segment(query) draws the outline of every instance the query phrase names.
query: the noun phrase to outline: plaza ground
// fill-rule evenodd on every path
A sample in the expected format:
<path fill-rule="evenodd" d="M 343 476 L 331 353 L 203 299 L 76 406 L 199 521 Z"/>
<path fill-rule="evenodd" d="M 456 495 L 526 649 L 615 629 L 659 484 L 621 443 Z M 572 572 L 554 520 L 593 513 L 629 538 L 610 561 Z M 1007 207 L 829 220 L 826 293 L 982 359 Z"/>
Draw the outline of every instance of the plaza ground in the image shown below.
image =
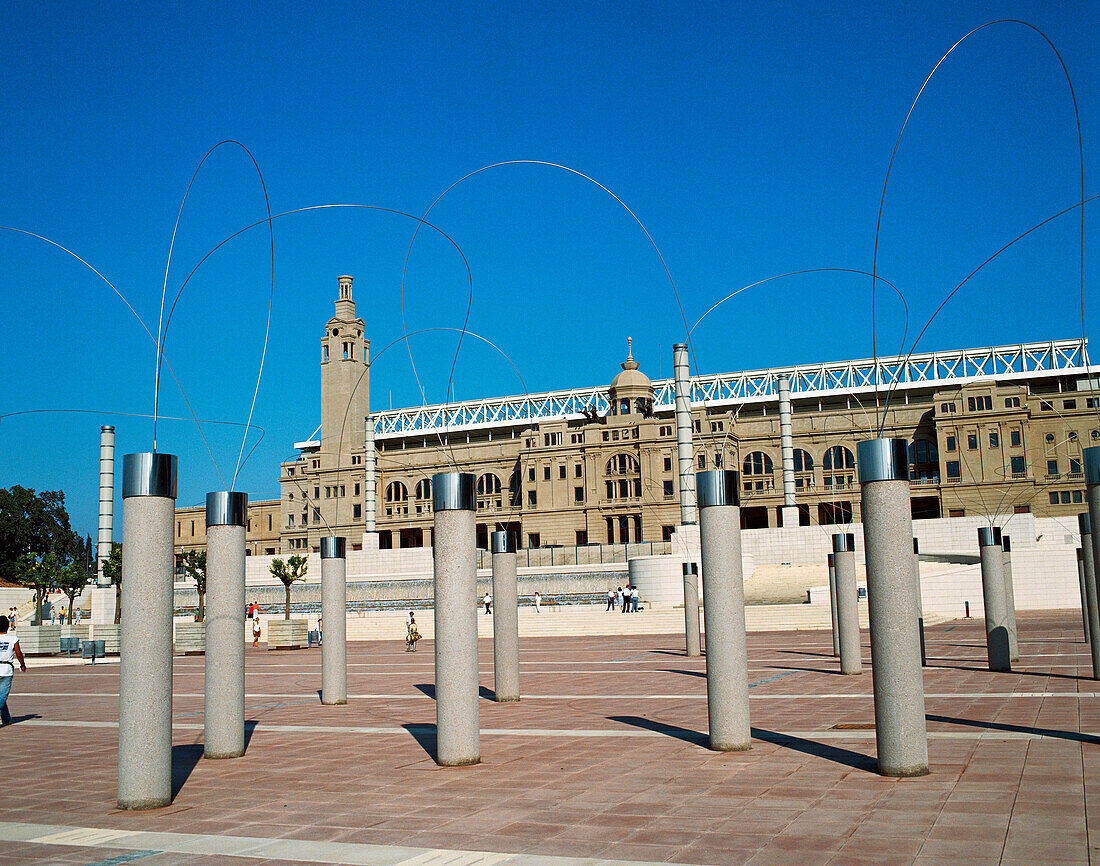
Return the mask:
<path fill-rule="evenodd" d="M 1077 611 L 1020 614 L 1021 661 L 1013 674 L 986 671 L 983 622 L 959 619 L 929 627 L 925 681 L 931 776 L 901 780 L 876 776 L 871 673 L 841 677 L 827 630 L 749 634 L 753 749 L 740 753 L 711 753 L 706 745 L 705 660 L 685 657 L 682 636 L 654 635 L 527 638 L 521 641 L 521 703 L 493 703 L 492 641 L 481 640 L 481 765 L 443 770 L 434 764 L 433 646 L 424 640 L 416 654 L 405 653 L 402 640 L 349 643 L 348 706 L 320 706 L 320 650 L 247 651 L 248 754 L 232 761 L 202 759 L 203 657 L 175 657 L 174 802 L 164 809 L 134 813 L 115 809 L 118 665 L 42 665 L 17 678 L 10 704 L 16 723 L 0 733 L 0 858 L 6 863 L 177 863 L 219 860 L 232 864 L 291 862 L 413 864 L 657 862 L 724 864 L 1087 862 L 1100 851 L 1100 696 Z"/>

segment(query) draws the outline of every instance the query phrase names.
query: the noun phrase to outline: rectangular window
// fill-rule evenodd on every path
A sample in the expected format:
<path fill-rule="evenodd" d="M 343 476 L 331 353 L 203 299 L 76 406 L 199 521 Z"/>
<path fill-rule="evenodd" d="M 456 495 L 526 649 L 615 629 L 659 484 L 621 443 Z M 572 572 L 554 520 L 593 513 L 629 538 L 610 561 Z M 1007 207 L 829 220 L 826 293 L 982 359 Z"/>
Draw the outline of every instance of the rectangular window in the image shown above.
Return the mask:
<path fill-rule="evenodd" d="M 320 515 L 319 508 L 314 507 L 313 512 L 313 523 L 316 524 L 320 522 Z"/>
<path fill-rule="evenodd" d="M 1061 501 L 1062 504 L 1070 504 L 1071 499 L 1069 491 L 1060 491 Z"/>
<path fill-rule="evenodd" d="M 1057 460 L 1047 460 L 1047 476 L 1053 476 L 1058 474 L 1058 465 Z"/>
<path fill-rule="evenodd" d="M 359 496 L 360 494 L 360 485 L 359 483 L 355 483 L 354 488 L 354 496 Z"/>
<path fill-rule="evenodd" d="M 948 479 L 956 479 L 960 478 L 960 461 L 946 461 L 946 474 Z"/>
<path fill-rule="evenodd" d="M 528 533 L 528 548 L 536 548 L 540 547 L 540 533 Z"/>
<path fill-rule="evenodd" d="M 672 461 L 670 457 L 665 457 L 663 460 L 663 467 L 665 472 L 671 471 L 672 467 Z"/>
<path fill-rule="evenodd" d="M 1014 514 L 1026 514 L 1031 512 L 1030 505 L 1018 505 L 1014 506 Z"/>
<path fill-rule="evenodd" d="M 529 481 L 534 483 L 535 479 L 535 469 L 532 467 L 530 467 L 528 473 Z"/>
<path fill-rule="evenodd" d="M 662 541 L 670 541 L 672 537 L 675 527 L 670 525 L 662 526 Z"/>
<path fill-rule="evenodd" d="M 699 453 L 697 460 L 697 465 L 699 469 L 706 469 L 706 455 L 703 453 Z"/>
<path fill-rule="evenodd" d="M 575 477 L 578 478 L 582 477 L 582 465 L 578 463 L 575 466 Z"/>
<path fill-rule="evenodd" d="M 549 466 L 545 466 L 544 469 L 544 481 L 549 481 L 551 477 L 551 470 Z"/>
<path fill-rule="evenodd" d="M 954 436 L 946 436 L 946 451 L 952 452 L 956 450 L 957 446 L 956 437 Z"/>
<path fill-rule="evenodd" d="M 974 397 L 968 397 L 968 411 L 972 412 L 976 410 L 976 402 Z"/>
<path fill-rule="evenodd" d="M 316 500 L 320 498 L 320 488 L 319 486 L 315 486 L 314 490 L 314 494 L 313 498 Z"/>
<path fill-rule="evenodd" d="M 619 429 L 618 431 L 617 429 L 612 431 L 612 440 L 616 442 L 619 438 Z"/>
<path fill-rule="evenodd" d="M 325 489 L 325 498 L 330 498 L 331 496 L 331 487 L 327 486 L 323 489 Z"/>
<path fill-rule="evenodd" d="M 559 466 L 559 479 L 566 479 L 566 468 L 563 463 L 563 465 Z"/>
<path fill-rule="evenodd" d="M 1082 470 L 1081 461 L 1079 458 L 1070 458 L 1069 465 L 1069 472 L 1072 474 L 1080 474 Z"/>
<path fill-rule="evenodd" d="M 1022 439 L 1021 438 L 1021 431 L 1017 430 L 1011 430 L 1010 433 L 1010 444 L 1014 447 L 1020 447 Z"/>
<path fill-rule="evenodd" d="M 722 453 L 716 453 L 714 457 L 714 464 L 716 469 L 722 468 Z"/>
<path fill-rule="evenodd" d="M 609 441 L 609 432 L 607 431 L 603 431 L 602 436 L 602 440 L 606 442 L 607 441 Z"/>
<path fill-rule="evenodd" d="M 990 448 L 999 448 L 999 432 L 989 432 L 989 444 Z"/>
<path fill-rule="evenodd" d="M 361 505 L 357 503 L 353 505 L 353 518 L 357 519 L 361 518 Z"/>
<path fill-rule="evenodd" d="M 977 434 L 967 434 L 967 444 L 968 450 L 975 450 L 978 446 Z"/>
<path fill-rule="evenodd" d="M 663 481 L 663 494 L 667 498 L 674 496 L 673 481 L 670 479 Z"/>
<path fill-rule="evenodd" d="M 1072 499 L 1074 503 L 1083 503 L 1083 492 L 1079 490 L 1073 490 L 1072 493 Z"/>
<path fill-rule="evenodd" d="M 1040 401 L 1040 411 L 1053 411 L 1053 403 L 1049 401 Z"/>
<path fill-rule="evenodd" d="M 1055 505 L 1059 504 L 1058 495 L 1057 491 L 1051 491 L 1049 494 L 1049 503 Z"/>
<path fill-rule="evenodd" d="M 576 538 L 576 546 L 583 546 L 588 544 L 587 536 L 587 531 L 582 530 L 578 530 L 575 534 Z"/>
<path fill-rule="evenodd" d="M 965 509 L 949 509 L 949 517 L 955 518 L 956 517 L 965 517 Z"/>
<path fill-rule="evenodd" d="M 579 504 L 584 502 L 584 487 L 575 487 L 574 492 L 574 502 Z"/>
<path fill-rule="evenodd" d="M 295 516 L 293 515 L 288 515 L 288 526 L 290 527 L 294 527 L 295 523 Z"/>
<path fill-rule="evenodd" d="M 533 507 L 537 505 L 537 500 L 536 491 L 532 490 L 529 490 L 527 500 L 528 498 L 528 506 Z"/>
<path fill-rule="evenodd" d="M 695 420 L 693 423 L 693 428 L 695 433 L 701 433 L 701 421 Z"/>
<path fill-rule="evenodd" d="M 1076 400 L 1074 399 L 1072 400 L 1064 400 L 1063 405 L 1065 410 L 1076 410 Z"/>
<path fill-rule="evenodd" d="M 1100 398 L 1092 397 L 1086 399 L 1086 408 L 1100 408 Z"/>

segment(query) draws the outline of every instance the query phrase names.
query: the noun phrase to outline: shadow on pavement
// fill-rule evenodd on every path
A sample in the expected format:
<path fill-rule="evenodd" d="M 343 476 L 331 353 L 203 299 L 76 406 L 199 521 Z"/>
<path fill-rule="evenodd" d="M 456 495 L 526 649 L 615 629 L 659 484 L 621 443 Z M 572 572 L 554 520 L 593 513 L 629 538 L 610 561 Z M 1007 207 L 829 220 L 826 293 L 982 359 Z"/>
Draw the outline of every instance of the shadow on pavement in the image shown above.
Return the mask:
<path fill-rule="evenodd" d="M 662 672 L 675 673 L 692 676 L 706 678 L 706 672 L 676 669 L 663 669 Z"/>
<path fill-rule="evenodd" d="M 1084 733 L 1002 723 L 972 720 L 930 714 L 926 714 L 926 718 L 930 721 L 1011 732 L 1039 734 L 1044 736 L 1091 744 L 1100 744 L 1100 737 Z"/>
<path fill-rule="evenodd" d="M 419 690 L 428 697 L 434 700 L 436 696 L 436 689 L 434 683 L 419 683 L 414 685 L 414 687 Z"/>
<path fill-rule="evenodd" d="M 436 726 L 433 724 L 410 724 L 406 723 L 401 726 L 408 731 L 429 757 L 435 760 L 437 756 L 437 741 Z"/>
<path fill-rule="evenodd" d="M 171 760 L 172 764 L 171 780 L 172 798 L 174 800 L 189 777 L 192 771 L 202 757 L 204 749 L 203 744 L 176 745 L 172 746 Z"/>
<path fill-rule="evenodd" d="M 642 717 L 632 716 L 609 716 L 608 720 L 659 733 L 696 745 L 707 746 L 709 742 L 708 734 L 665 723 Z"/>

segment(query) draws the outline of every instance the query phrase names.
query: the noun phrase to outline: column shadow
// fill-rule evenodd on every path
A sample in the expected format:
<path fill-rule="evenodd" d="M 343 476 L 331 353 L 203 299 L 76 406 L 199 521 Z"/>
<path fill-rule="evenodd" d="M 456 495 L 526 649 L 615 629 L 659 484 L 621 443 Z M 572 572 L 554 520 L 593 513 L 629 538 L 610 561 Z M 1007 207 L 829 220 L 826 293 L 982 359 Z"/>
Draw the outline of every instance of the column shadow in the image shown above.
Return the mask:
<path fill-rule="evenodd" d="M 179 793 L 195 767 L 203 756 L 204 746 L 200 744 L 173 745 L 171 752 L 171 785 L 172 791 L 171 796 L 173 801 Z"/>
<path fill-rule="evenodd" d="M 414 684 L 414 688 L 419 690 L 428 697 L 434 700 L 436 697 L 436 688 L 434 683 L 420 683 Z"/>
<path fill-rule="evenodd" d="M 1010 671 L 989 671 L 988 667 L 941 664 L 928 666 L 940 669 L 950 669 L 979 672 L 984 673 L 995 673 L 1012 674 L 1036 677 L 1065 679 L 1077 681 L 1086 680 L 1090 680 L 1093 678 L 1086 675 L 1080 676 L 1022 670 L 1014 668 Z"/>
<path fill-rule="evenodd" d="M 1011 732 L 1040 734 L 1049 737 L 1091 744 L 1100 744 L 1100 737 L 1084 733 L 1002 723 L 957 718 L 930 714 L 926 714 L 926 718 L 930 721 Z"/>
<path fill-rule="evenodd" d="M 792 650 L 779 650 L 778 652 L 786 654 L 793 654 L 811 656 L 826 658 L 834 658 L 833 653 L 816 652 Z"/>
<path fill-rule="evenodd" d="M 632 716 L 609 716 L 608 720 L 655 732 L 692 744 L 706 747 L 710 743 L 708 734 L 642 717 Z"/>
<path fill-rule="evenodd" d="M 246 720 L 244 723 L 244 745 L 246 753 L 254 731 L 258 723 L 256 720 Z"/>
<path fill-rule="evenodd" d="M 835 670 L 807 667 L 797 667 L 781 665 L 769 665 L 766 667 L 773 669 L 802 672 L 813 672 L 832 675 L 839 675 L 843 676 L 839 670 Z"/>
<path fill-rule="evenodd" d="M 406 723 L 401 726 L 408 732 L 433 761 L 437 759 L 437 738 L 436 725 L 427 723 L 421 724 L 414 724 Z"/>
<path fill-rule="evenodd" d="M 676 669 L 662 669 L 662 672 L 674 673 L 703 678 L 705 679 L 707 675 L 705 671 L 696 671 Z"/>

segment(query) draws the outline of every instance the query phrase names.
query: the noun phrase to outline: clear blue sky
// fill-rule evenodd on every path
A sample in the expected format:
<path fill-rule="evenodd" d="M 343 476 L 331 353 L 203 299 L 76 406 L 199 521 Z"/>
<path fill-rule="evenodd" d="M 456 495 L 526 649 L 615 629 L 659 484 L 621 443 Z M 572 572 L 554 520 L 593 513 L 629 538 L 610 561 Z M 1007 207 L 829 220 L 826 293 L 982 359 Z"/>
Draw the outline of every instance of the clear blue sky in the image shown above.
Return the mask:
<path fill-rule="evenodd" d="M 911 101 L 939 57 L 968 30 L 997 17 L 1021 17 L 1045 31 L 1063 55 L 1076 89 L 1085 141 L 1086 195 L 1099 188 L 1100 6 L 1094 3 L 437 3 L 221 4 L 13 4 L 0 34 L 6 84 L 0 91 L 1 223 L 42 234 L 76 251 L 116 284 L 154 331 L 172 227 L 197 160 L 219 139 L 239 139 L 255 153 L 276 212 L 325 203 L 373 204 L 420 214 L 451 182 L 484 165 L 505 160 L 542 160 L 572 166 L 612 189 L 644 222 L 665 256 L 691 322 L 723 294 L 772 274 L 813 266 L 870 269 L 878 204 L 889 156 Z M 643 369 L 654 378 L 671 375 L 671 344 L 684 338 L 683 322 L 660 262 L 636 224 L 601 189 L 555 168 L 512 166 L 477 175 L 444 198 L 431 217 L 467 254 L 475 282 L 470 327 L 510 353 L 531 391 L 609 382 L 630 335 Z M 878 272 L 906 292 L 915 324 L 922 324 L 947 292 L 995 249 L 1078 198 L 1077 140 L 1068 88 L 1055 55 L 1037 34 L 1019 25 L 998 25 L 971 38 L 941 67 L 916 110 L 895 164 L 882 225 Z M 0 414 L 39 409 L 91 409 L 93 414 L 31 414 L 1 419 L 0 484 L 65 490 L 76 529 L 95 535 L 99 425 L 116 425 L 118 454 L 151 448 L 151 422 L 112 414 L 151 412 L 154 352 L 136 321 L 107 287 L 75 260 L 34 238 L 0 231 L 0 286 L 6 347 Z M 278 220 L 271 343 L 255 419 L 267 432 L 237 484 L 255 497 L 277 494 L 277 465 L 319 422 L 319 337 L 332 308 L 338 274 L 349 273 L 375 351 L 401 335 L 399 284 L 413 222 L 377 212 L 333 210 Z M 267 234 L 259 228 L 224 247 L 199 270 L 180 302 L 165 349 L 200 418 L 245 420 L 262 344 L 269 282 Z M 740 295 L 696 330 L 694 343 L 701 373 L 870 356 L 869 278 L 822 275 L 790 279 Z M 1070 215 L 1045 228 L 988 267 L 951 303 L 920 345 L 933 350 L 1079 335 L 1077 217 Z M 207 160 L 184 211 L 168 285 L 173 291 L 209 247 L 266 213 L 257 174 L 243 152 L 226 147 Z M 466 304 L 466 270 L 449 244 L 423 232 L 409 259 L 406 314 L 410 329 L 460 325 Z M 158 448 L 180 454 L 180 505 L 223 486 L 192 424 L 164 422 Z M 469 341 L 459 359 L 454 392 L 461 399 L 523 390 L 501 358 Z M 376 409 L 420 403 L 406 353 L 391 349 L 372 370 L 371 399 Z M 442 400 L 455 335 L 427 335 L 412 344 L 431 402 Z M 902 336 L 898 304 L 883 294 L 879 317 L 880 353 L 895 352 Z M 206 430 L 222 471 L 231 475 L 241 441 L 235 428 Z M 1099 251 L 1094 208 L 1087 212 L 1086 289 L 1094 299 Z M 161 412 L 186 415 L 179 393 L 165 377 Z"/>

